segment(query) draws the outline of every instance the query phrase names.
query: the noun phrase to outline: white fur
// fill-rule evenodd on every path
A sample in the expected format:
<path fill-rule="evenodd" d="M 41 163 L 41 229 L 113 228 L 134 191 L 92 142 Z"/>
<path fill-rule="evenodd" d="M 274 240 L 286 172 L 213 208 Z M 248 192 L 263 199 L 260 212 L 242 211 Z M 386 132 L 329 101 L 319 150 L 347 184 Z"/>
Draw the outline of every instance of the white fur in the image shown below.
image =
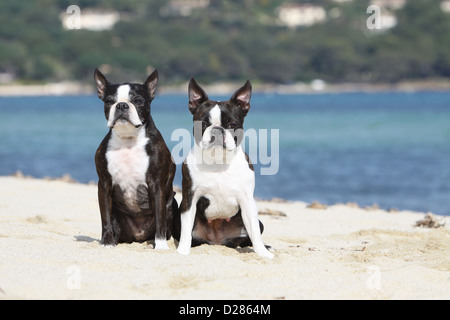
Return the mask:
<path fill-rule="evenodd" d="M 112 128 L 114 125 L 113 121 L 114 119 L 116 108 L 117 103 L 115 104 L 110 107 L 108 119 L 107 126 L 110 128 Z"/>
<path fill-rule="evenodd" d="M 221 124 L 221 111 L 219 106 L 218 105 L 214 105 L 216 106 L 212 108 L 210 112 L 210 121 L 213 126 L 220 126 Z"/>
<path fill-rule="evenodd" d="M 239 209 L 239 205 L 237 201 L 238 194 L 243 191 L 244 186 L 247 192 L 253 193 L 254 183 L 254 178 L 253 173 L 248 167 L 248 163 L 244 160 L 245 164 L 240 161 L 239 157 L 243 156 L 243 152 L 240 148 L 240 153 L 236 154 L 230 164 L 211 164 L 213 165 L 204 164 L 192 165 L 192 159 L 188 156 L 187 162 L 192 180 L 193 188 L 199 195 L 207 198 L 210 203 L 205 213 L 208 220 L 232 218 Z"/>
<path fill-rule="evenodd" d="M 210 203 L 205 212 L 206 218 L 210 220 L 230 218 L 235 215 L 240 208 L 244 224 L 248 234 L 252 242 L 254 250 L 258 255 L 269 258 L 274 257 L 265 247 L 263 243 L 260 231 L 258 216 L 258 212 L 253 195 L 255 183 L 254 172 L 250 169 L 243 150 L 239 146 L 233 153 L 232 160 L 226 164 L 206 164 L 201 162 L 197 157 L 202 156 L 202 152 L 195 150 L 199 146 L 194 146 L 194 150 L 191 150 L 186 160 L 192 180 L 193 197 L 191 207 L 188 211 L 181 213 L 181 235 L 179 245 L 177 251 L 182 254 L 189 255 L 192 238 L 192 232 L 196 209 L 196 205 L 199 198 L 203 196 L 209 199 Z"/>
<path fill-rule="evenodd" d="M 129 119 L 131 123 L 135 126 L 141 126 L 142 122 L 139 118 L 136 108 L 129 100 L 129 96 L 130 86 L 128 85 L 122 85 L 117 88 L 116 98 L 117 102 L 110 108 L 107 126 L 111 128 L 114 126 L 113 121 L 115 117 L 116 107 L 118 103 L 123 102 L 127 103 L 129 106 Z"/>
<path fill-rule="evenodd" d="M 155 249 L 158 250 L 169 250 L 168 243 L 167 245 L 167 240 L 165 238 L 159 239 L 160 238 L 155 238 Z"/>
<path fill-rule="evenodd" d="M 122 85 L 117 88 L 117 101 L 120 102 L 127 102 L 129 98 L 130 85 Z"/>
<path fill-rule="evenodd" d="M 140 211 L 136 202 L 137 196 L 137 187 L 142 184 L 147 186 L 146 179 L 146 174 L 149 163 L 149 158 L 145 148 L 149 140 L 145 135 L 145 127 L 136 128 L 129 123 L 117 123 L 112 130 L 112 134 L 107 149 L 106 156 L 108 163 L 108 170 L 112 178 L 112 183 L 120 186 L 123 192 L 125 202 L 131 210 Z"/>

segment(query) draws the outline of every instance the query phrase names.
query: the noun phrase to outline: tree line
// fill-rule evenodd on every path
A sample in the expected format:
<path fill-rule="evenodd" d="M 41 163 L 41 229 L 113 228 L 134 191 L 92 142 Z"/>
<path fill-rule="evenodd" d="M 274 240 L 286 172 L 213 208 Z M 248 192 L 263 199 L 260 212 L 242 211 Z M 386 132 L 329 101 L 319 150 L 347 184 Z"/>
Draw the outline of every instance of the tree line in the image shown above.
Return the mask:
<path fill-rule="evenodd" d="M 107 0 L 43 0 L 29 1 L 1 0 L 0 5 L 0 73 L 10 73 L 20 82 L 37 82 L 70 80 L 91 81 L 93 69 L 101 65 L 110 65 L 113 78 L 123 79 L 123 73 L 130 78 L 141 79 L 149 68 L 158 68 L 167 83 L 181 83 L 193 75 L 202 82 L 227 81 L 239 81 L 249 78 L 259 82 L 284 84 L 321 79 L 331 83 L 348 82 L 365 82 L 370 83 L 450 77 L 450 14 L 442 11 L 440 1 L 408 0 L 404 7 L 393 12 L 397 18 L 397 26 L 385 31 L 371 31 L 366 28 L 368 2 L 357 0 L 341 3 L 324 0 L 307 2 L 322 6 L 328 13 L 332 11 L 340 13 L 312 26 L 292 29 L 277 23 L 276 8 L 286 2 L 301 3 L 306 1 L 272 0 L 234 0 L 212 1 L 204 8 L 193 9 L 188 16 L 162 14 L 169 1 L 163 0 L 143 1 Z M 100 8 L 119 11 L 123 17 L 111 30 L 98 31 L 80 30 L 64 30 L 59 16 L 73 3 L 83 8 Z"/>

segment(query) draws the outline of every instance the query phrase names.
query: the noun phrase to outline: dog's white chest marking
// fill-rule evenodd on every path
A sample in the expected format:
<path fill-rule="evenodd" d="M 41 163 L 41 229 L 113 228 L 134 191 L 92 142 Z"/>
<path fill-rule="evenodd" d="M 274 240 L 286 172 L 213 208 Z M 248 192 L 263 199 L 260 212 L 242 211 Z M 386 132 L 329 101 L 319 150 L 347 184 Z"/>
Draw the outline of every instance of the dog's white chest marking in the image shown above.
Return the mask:
<path fill-rule="evenodd" d="M 230 218 L 238 212 L 239 208 L 236 195 L 239 191 L 239 188 L 235 185 L 231 185 L 224 181 L 230 180 L 230 174 L 227 172 L 222 172 L 206 175 L 204 173 L 196 176 L 194 182 L 197 187 L 197 191 L 209 200 L 209 205 L 205 212 L 206 218 L 210 220 Z"/>
<path fill-rule="evenodd" d="M 254 184 L 254 173 L 249 168 L 248 163 L 245 159 L 243 151 L 240 148 L 229 165 L 218 165 L 218 170 L 202 170 L 201 165 L 198 166 L 193 163 L 194 157 L 192 153 L 188 157 L 188 164 L 192 180 L 194 193 L 199 197 L 206 197 L 209 201 L 209 205 L 205 212 L 206 218 L 210 220 L 232 218 L 239 210 L 238 198 L 243 193 L 253 194 Z"/>
<path fill-rule="evenodd" d="M 108 171 L 111 175 L 113 185 L 117 185 L 121 188 L 125 202 L 129 208 L 139 212 L 139 207 L 137 203 L 137 189 L 139 185 L 145 185 L 147 188 L 146 179 L 146 174 L 149 163 L 149 158 L 144 146 L 148 143 L 148 139 L 145 135 L 143 128 L 138 130 L 137 135 L 132 137 L 125 137 L 120 135 L 120 130 L 116 134 L 113 129 L 111 138 L 108 145 L 106 156 L 108 163 Z"/>

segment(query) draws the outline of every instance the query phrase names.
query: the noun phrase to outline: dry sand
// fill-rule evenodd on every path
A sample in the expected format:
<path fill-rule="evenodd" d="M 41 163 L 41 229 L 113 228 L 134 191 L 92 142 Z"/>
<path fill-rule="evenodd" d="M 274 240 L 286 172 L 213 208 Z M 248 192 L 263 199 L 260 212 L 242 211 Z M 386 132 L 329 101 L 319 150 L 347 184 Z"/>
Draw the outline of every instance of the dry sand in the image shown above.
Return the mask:
<path fill-rule="evenodd" d="M 177 254 L 174 240 L 169 241 L 170 251 L 155 251 L 149 243 L 121 244 L 114 248 L 105 248 L 99 245 L 101 227 L 97 201 L 97 186 L 43 180 L 0 177 L 0 298 L 7 299 L 415 299 L 450 299 L 450 217 L 440 217 L 446 226 L 435 229 L 415 228 L 415 222 L 423 218 L 424 213 L 402 212 L 391 213 L 380 210 L 367 210 L 341 205 L 320 209 L 307 208 L 307 203 L 258 202 L 259 208 L 282 211 L 286 215 L 260 215 L 265 227 L 263 239 L 275 249 L 275 258 L 271 260 L 258 257 L 250 248 L 240 249 L 204 245 L 192 249 L 190 257 Z"/>

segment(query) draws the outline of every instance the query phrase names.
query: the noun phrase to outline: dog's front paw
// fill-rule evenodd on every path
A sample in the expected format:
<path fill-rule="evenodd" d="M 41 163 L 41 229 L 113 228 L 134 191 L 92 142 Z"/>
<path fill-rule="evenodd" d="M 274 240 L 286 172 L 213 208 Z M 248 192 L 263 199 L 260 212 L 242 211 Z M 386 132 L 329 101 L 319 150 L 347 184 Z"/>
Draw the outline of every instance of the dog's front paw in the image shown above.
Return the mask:
<path fill-rule="evenodd" d="M 113 244 L 102 244 L 101 243 L 102 247 L 106 248 L 110 249 L 108 248 L 113 248 L 117 245 Z"/>
<path fill-rule="evenodd" d="M 155 250 L 169 250 L 168 244 L 166 239 L 155 239 Z"/>
<path fill-rule="evenodd" d="M 260 256 L 265 258 L 272 259 L 274 258 L 274 255 L 271 253 L 264 247 L 264 249 L 257 250 L 257 251 L 255 250 L 256 253 Z"/>
<path fill-rule="evenodd" d="M 104 247 L 115 247 L 117 244 L 117 240 L 115 240 L 115 237 L 111 234 L 113 233 L 105 233 L 102 237 L 100 244 Z"/>
<path fill-rule="evenodd" d="M 184 255 L 189 255 L 190 253 L 190 247 L 179 246 L 177 250 L 178 253 Z"/>

